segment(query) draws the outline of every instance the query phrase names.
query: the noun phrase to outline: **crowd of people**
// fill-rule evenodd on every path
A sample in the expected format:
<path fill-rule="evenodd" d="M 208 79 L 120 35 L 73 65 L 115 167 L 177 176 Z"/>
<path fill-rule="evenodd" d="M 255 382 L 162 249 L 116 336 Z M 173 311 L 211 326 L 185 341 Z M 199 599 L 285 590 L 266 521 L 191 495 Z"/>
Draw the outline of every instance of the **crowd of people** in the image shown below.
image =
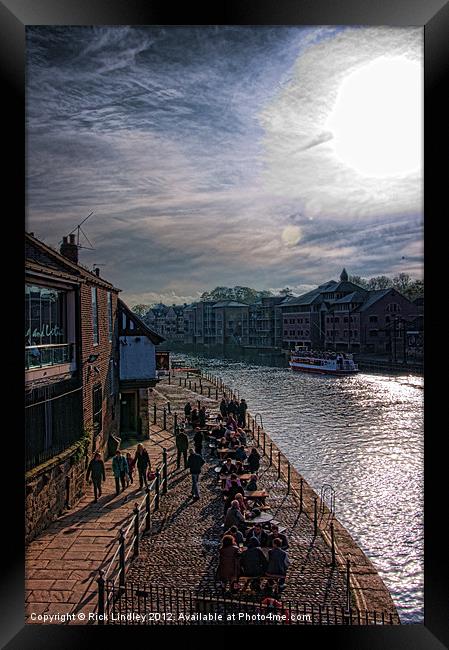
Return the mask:
<path fill-rule="evenodd" d="M 224 503 L 224 524 L 216 576 L 225 590 L 228 586 L 233 593 L 239 589 L 239 578 L 243 576 L 251 579 L 251 591 L 271 598 L 284 588 L 289 563 L 288 550 L 288 539 L 275 523 L 267 524 L 267 528 L 251 521 L 260 515 L 260 507 L 263 502 L 255 500 L 249 503 L 244 491 L 253 492 L 258 491 L 258 473 L 262 458 L 254 445 L 248 453 L 247 446 L 247 433 L 245 429 L 247 406 L 246 401 L 228 399 L 224 396 L 220 403 L 220 412 L 214 420 L 215 424 L 207 434 L 206 427 L 208 416 L 205 405 L 197 409 L 187 402 L 184 408 L 184 422 L 175 430 L 176 458 L 178 470 L 183 459 L 184 469 L 191 472 L 191 496 L 194 501 L 200 500 L 200 476 L 204 463 L 203 446 L 207 439 L 213 456 L 218 456 L 220 451 L 226 450 L 226 457 L 220 461 L 219 477 Z M 118 448 L 112 460 L 112 467 L 117 495 L 134 482 L 134 473 L 137 468 L 140 489 L 148 486 L 148 481 L 151 476 L 151 462 L 148 452 L 142 444 L 138 444 L 134 456 L 129 452 L 125 455 Z M 87 479 L 93 482 L 95 503 L 102 492 L 101 487 L 106 478 L 104 463 L 97 452 L 87 468 Z M 192 435 L 193 448 L 191 447 L 188 432 Z M 261 578 L 266 578 L 263 586 Z"/>

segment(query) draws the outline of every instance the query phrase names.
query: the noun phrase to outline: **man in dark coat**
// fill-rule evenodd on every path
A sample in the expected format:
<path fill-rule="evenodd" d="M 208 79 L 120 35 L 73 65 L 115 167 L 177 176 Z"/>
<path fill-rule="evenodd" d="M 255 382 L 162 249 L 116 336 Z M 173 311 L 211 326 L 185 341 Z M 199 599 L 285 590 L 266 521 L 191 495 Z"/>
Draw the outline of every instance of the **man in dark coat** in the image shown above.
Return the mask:
<path fill-rule="evenodd" d="M 281 576 L 286 576 L 288 567 L 290 562 L 287 552 L 281 549 L 282 541 L 278 538 L 273 539 L 273 547 L 268 554 L 268 565 L 266 571 L 269 574 Z M 284 586 L 285 582 L 285 577 L 279 580 L 279 585 L 281 589 Z"/>
<path fill-rule="evenodd" d="M 184 408 L 184 410 L 185 418 L 188 420 L 186 421 L 190 421 L 191 411 L 192 413 L 192 407 L 190 402 L 187 402 Z"/>
<path fill-rule="evenodd" d="M 242 398 L 238 407 L 238 418 L 239 426 L 244 427 L 246 422 L 246 418 L 247 406 L 246 401 Z"/>
<path fill-rule="evenodd" d="M 104 481 L 106 480 L 105 473 L 105 468 L 104 463 L 99 452 L 96 452 L 93 459 L 90 462 L 88 467 L 86 476 L 86 480 L 89 480 L 89 477 L 92 476 L 92 481 L 94 488 L 94 502 L 97 502 L 98 498 L 102 494 L 101 487 L 102 480 Z"/>
<path fill-rule="evenodd" d="M 147 451 L 142 444 L 138 443 L 137 447 L 134 460 L 138 470 L 139 478 L 140 489 L 142 489 L 144 482 L 146 487 L 148 487 L 147 475 L 147 471 L 150 466 L 150 461 L 149 456 Z"/>
<path fill-rule="evenodd" d="M 188 437 L 183 430 L 178 429 L 177 432 L 175 441 L 177 450 L 177 468 L 178 470 L 180 467 L 181 454 L 183 456 L 184 462 L 184 469 L 187 469 L 187 452 L 189 444 Z"/>
<path fill-rule="evenodd" d="M 243 530 L 246 524 L 245 520 L 240 510 L 238 501 L 233 500 L 230 505 L 229 509 L 227 511 L 224 524 L 224 528 L 227 530 L 233 526 L 236 526 L 239 530 Z"/>
<path fill-rule="evenodd" d="M 248 549 L 241 554 L 241 568 L 244 576 L 255 577 L 259 577 L 265 574 L 267 567 L 267 561 L 263 552 L 260 547 L 257 539 L 253 537 L 248 541 Z"/>
<path fill-rule="evenodd" d="M 187 465 L 190 470 L 191 475 L 192 479 L 192 496 L 195 501 L 200 499 L 199 486 L 199 481 L 201 469 L 205 462 L 201 455 L 197 453 L 190 449 L 188 458 Z"/>
<path fill-rule="evenodd" d="M 289 547 L 287 536 L 283 533 L 279 533 L 279 527 L 273 523 L 271 526 L 271 532 L 268 536 L 268 546 L 273 548 L 273 543 L 274 539 L 279 538 L 281 541 L 281 549 L 286 551 Z"/>
<path fill-rule="evenodd" d="M 203 435 L 199 427 L 195 428 L 195 433 L 193 439 L 196 453 L 201 455 L 202 453 Z"/>
<path fill-rule="evenodd" d="M 223 398 L 220 404 L 220 412 L 224 419 L 228 414 L 228 406 L 225 398 L 223 396 Z"/>
<path fill-rule="evenodd" d="M 261 525 L 255 524 L 248 532 L 246 536 L 246 542 L 247 546 L 252 537 L 256 538 L 259 543 L 260 547 L 265 547 L 269 545 L 269 536 L 263 529 Z"/>

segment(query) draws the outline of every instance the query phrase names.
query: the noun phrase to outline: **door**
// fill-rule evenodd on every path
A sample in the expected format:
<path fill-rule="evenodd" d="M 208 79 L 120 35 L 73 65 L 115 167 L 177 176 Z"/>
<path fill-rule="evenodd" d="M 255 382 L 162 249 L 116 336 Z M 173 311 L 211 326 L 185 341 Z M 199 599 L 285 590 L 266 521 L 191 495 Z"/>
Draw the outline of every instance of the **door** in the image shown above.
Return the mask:
<path fill-rule="evenodd" d="M 127 434 L 132 434 L 137 432 L 136 403 L 136 393 L 122 393 L 121 401 L 120 424 L 120 431 L 123 437 Z"/>

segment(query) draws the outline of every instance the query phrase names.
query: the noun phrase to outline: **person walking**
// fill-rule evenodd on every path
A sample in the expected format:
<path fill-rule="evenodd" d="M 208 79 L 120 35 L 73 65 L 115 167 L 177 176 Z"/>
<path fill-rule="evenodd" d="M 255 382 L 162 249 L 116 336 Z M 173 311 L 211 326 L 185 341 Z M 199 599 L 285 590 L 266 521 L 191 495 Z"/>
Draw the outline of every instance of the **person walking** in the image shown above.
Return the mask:
<path fill-rule="evenodd" d="M 201 469 L 205 462 L 201 455 L 197 453 L 190 449 L 188 458 L 187 465 L 190 470 L 191 475 L 192 479 L 192 496 L 195 501 L 200 499 L 199 485 L 199 481 Z"/>
<path fill-rule="evenodd" d="M 92 481 L 94 489 L 94 500 L 95 504 L 98 500 L 98 496 L 102 495 L 101 486 L 102 480 L 105 481 L 106 480 L 104 463 L 99 452 L 96 452 L 93 459 L 90 462 L 88 467 L 86 476 L 86 480 L 89 480 L 90 476 L 92 477 Z"/>
<path fill-rule="evenodd" d="M 203 434 L 202 433 L 199 427 L 198 426 L 195 430 L 195 434 L 193 438 L 196 453 L 202 455 Z"/>
<path fill-rule="evenodd" d="M 190 421 L 191 411 L 192 413 L 192 407 L 190 402 L 187 402 L 184 407 L 184 411 L 185 417 L 188 422 Z"/>
<path fill-rule="evenodd" d="M 133 476 L 135 464 L 135 460 L 134 460 L 129 452 L 126 453 L 126 458 L 128 466 L 128 473 L 127 488 L 131 482 L 132 484 L 133 482 Z"/>
<path fill-rule="evenodd" d="M 140 442 L 137 446 L 136 452 L 134 460 L 138 470 L 139 479 L 139 483 L 140 489 L 143 489 L 143 483 L 148 489 L 147 473 L 148 469 L 151 469 L 151 464 L 149 456 L 147 451 Z"/>
<path fill-rule="evenodd" d="M 120 483 L 122 488 L 122 492 L 125 490 L 126 484 L 125 482 L 128 475 L 128 465 L 125 455 L 124 457 L 118 448 L 112 461 L 112 466 L 113 474 L 115 479 L 116 495 L 119 495 L 120 491 Z"/>
<path fill-rule="evenodd" d="M 240 427 L 244 427 L 246 422 L 246 419 L 247 405 L 246 401 L 242 398 L 238 407 L 238 423 Z"/>
<path fill-rule="evenodd" d="M 189 444 L 188 437 L 183 430 L 178 429 L 176 435 L 176 439 L 175 439 L 177 451 L 177 468 L 178 470 L 180 467 L 181 454 L 183 456 L 184 462 L 184 469 L 187 469 L 187 452 Z"/>

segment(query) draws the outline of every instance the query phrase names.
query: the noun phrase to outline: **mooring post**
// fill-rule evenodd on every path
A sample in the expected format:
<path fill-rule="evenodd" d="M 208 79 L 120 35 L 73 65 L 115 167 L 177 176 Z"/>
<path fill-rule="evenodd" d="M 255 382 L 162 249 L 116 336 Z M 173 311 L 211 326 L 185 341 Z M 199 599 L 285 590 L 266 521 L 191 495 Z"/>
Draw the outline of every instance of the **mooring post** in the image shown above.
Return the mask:
<path fill-rule="evenodd" d="M 350 609 L 350 564 L 351 564 L 350 560 L 350 556 L 349 553 L 347 557 L 346 568 L 346 606 L 348 613 Z"/>
<path fill-rule="evenodd" d="M 153 424 L 155 424 L 156 426 L 157 420 L 157 409 L 156 402 L 153 406 Z"/>
<path fill-rule="evenodd" d="M 211 388 L 212 387 L 208 386 L 208 398 L 210 398 L 211 394 Z"/>
<path fill-rule="evenodd" d="M 314 535 L 316 538 L 318 526 L 318 521 L 317 502 L 317 498 L 315 495 L 314 500 Z"/>
<path fill-rule="evenodd" d="M 303 478 L 301 478 L 300 481 L 300 508 L 299 513 L 302 514 L 303 510 Z"/>
<path fill-rule="evenodd" d="M 258 424 L 257 429 L 257 446 L 260 447 L 260 427 Z M 253 433 L 254 435 L 255 422 L 253 419 Z"/>
<path fill-rule="evenodd" d="M 119 585 L 120 587 L 124 587 L 125 583 L 125 538 L 124 529 L 121 527 L 119 535 L 119 566 L 120 566 Z"/>
<path fill-rule="evenodd" d="M 136 558 L 139 554 L 139 510 L 138 505 L 136 502 L 135 505 L 133 512 L 134 512 L 134 548 L 133 553 Z"/>
<path fill-rule="evenodd" d="M 265 457 L 266 453 L 266 438 L 265 431 L 263 431 L 263 454 Z"/>
<path fill-rule="evenodd" d="M 163 483 L 162 492 L 164 495 L 167 494 L 168 488 L 168 479 L 167 481 L 168 473 L 167 451 L 166 448 L 163 448 Z"/>
<path fill-rule="evenodd" d="M 334 567 L 336 563 L 335 556 L 335 549 L 334 530 L 334 525 L 332 521 L 330 526 L 331 534 L 331 546 L 332 562 L 332 566 Z"/>
<path fill-rule="evenodd" d="M 167 411 L 165 406 L 163 409 L 163 428 L 165 431 L 166 427 L 166 423 Z"/>
<path fill-rule="evenodd" d="M 291 482 L 291 471 L 290 462 L 288 462 L 287 469 L 287 494 L 291 493 L 290 492 Z"/>
<path fill-rule="evenodd" d="M 147 532 L 150 531 L 151 527 L 151 508 L 150 495 L 150 491 L 149 487 L 146 487 L 146 497 L 145 501 L 146 517 L 146 524 L 145 529 Z"/>
<path fill-rule="evenodd" d="M 155 489 L 154 511 L 158 511 L 159 509 L 160 489 L 160 472 L 159 468 L 156 469 L 155 488 Z"/>
<path fill-rule="evenodd" d="M 278 480 L 280 479 L 281 473 L 281 455 L 279 451 L 278 453 Z"/>
<path fill-rule="evenodd" d="M 101 568 L 99 571 L 99 577 L 97 578 L 98 590 L 98 625 L 104 625 L 105 601 L 104 603 L 105 583 L 104 576 L 104 572 Z"/>
<path fill-rule="evenodd" d="M 178 424 L 177 420 L 178 416 L 176 412 L 174 414 L 174 433 L 175 435 L 178 425 Z"/>
<path fill-rule="evenodd" d="M 272 465 L 272 456 L 273 446 L 271 442 L 270 444 L 270 448 L 269 463 L 270 468 Z"/>

